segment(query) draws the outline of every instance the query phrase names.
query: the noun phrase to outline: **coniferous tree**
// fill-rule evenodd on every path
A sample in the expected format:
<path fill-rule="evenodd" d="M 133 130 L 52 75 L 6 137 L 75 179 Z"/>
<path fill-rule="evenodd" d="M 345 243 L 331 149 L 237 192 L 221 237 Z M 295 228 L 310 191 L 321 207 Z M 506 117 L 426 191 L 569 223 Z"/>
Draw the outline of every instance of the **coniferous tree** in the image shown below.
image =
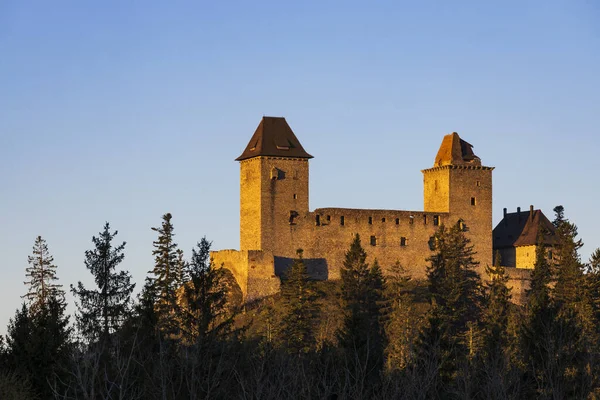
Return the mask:
<path fill-rule="evenodd" d="M 9 323 L 7 339 L 7 362 L 11 369 L 24 379 L 30 381 L 33 389 L 40 398 L 51 398 L 55 390 L 62 390 L 69 375 L 65 368 L 70 361 L 71 348 L 70 343 L 71 330 L 69 326 L 68 316 L 64 315 L 66 306 L 64 301 L 54 298 L 48 298 L 44 306 L 32 314 L 25 304 L 16 312 L 15 317 Z"/>
<path fill-rule="evenodd" d="M 586 284 L 590 297 L 594 315 L 596 329 L 596 333 L 600 335 L 600 248 L 597 248 L 592 254 L 589 261 L 586 276 Z"/>
<path fill-rule="evenodd" d="M 385 292 L 386 304 L 386 311 L 385 309 L 386 321 L 385 328 L 387 341 L 386 354 L 386 366 L 389 371 L 404 369 L 413 357 L 413 344 L 418 334 L 419 323 L 416 311 L 414 307 L 414 297 L 411 293 L 408 286 L 411 278 L 406 272 L 400 262 L 396 262 L 390 269 L 390 273 L 386 278 Z"/>
<path fill-rule="evenodd" d="M 344 263 L 341 269 L 342 287 L 342 299 L 344 303 L 344 323 L 337 336 L 339 344 L 345 350 L 354 374 L 360 374 L 360 380 L 366 382 L 365 390 L 377 377 L 383 365 L 383 353 L 385 346 L 385 340 L 382 321 L 384 280 L 379 266 L 376 259 L 371 267 L 366 263 L 366 253 L 361 245 L 360 236 L 356 234 L 345 257 Z"/>
<path fill-rule="evenodd" d="M 590 345 L 589 324 L 591 310 L 582 273 L 583 269 L 577 251 L 581 246 L 581 241 L 576 239 L 577 233 L 576 227 L 564 218 L 564 210 L 562 206 L 555 207 L 556 217 L 553 223 L 556 229 L 557 241 L 554 247 L 554 256 L 551 264 L 545 247 L 543 234 L 538 237 L 536 251 L 536 261 L 532 274 L 527 306 L 528 314 L 522 329 L 521 341 L 526 368 L 526 376 L 531 391 L 528 395 L 542 398 L 586 398 L 591 389 L 593 377 L 591 373 L 590 356 L 588 349 Z"/>
<path fill-rule="evenodd" d="M 284 315 L 282 321 L 282 331 L 286 341 L 287 349 L 293 354 L 300 354 L 309 352 L 315 345 L 315 338 L 314 334 L 315 324 L 315 320 L 318 316 L 318 308 L 316 304 L 316 294 L 313 283 L 309 276 L 302 257 L 303 251 L 300 249 L 297 250 L 297 257 L 293 262 L 286 275 L 286 279 L 282 282 L 281 291 L 282 301 L 284 308 Z"/>
<path fill-rule="evenodd" d="M 54 259 L 49 253 L 46 241 L 39 235 L 35 241 L 33 249 L 33 255 L 28 257 L 28 262 L 31 266 L 26 269 L 26 276 L 30 279 L 24 283 L 29 286 L 28 291 L 23 297 L 28 300 L 30 311 L 34 313 L 43 308 L 48 302 L 52 298 L 64 301 L 64 292 L 61 285 L 54 283 L 59 279 L 55 276 L 57 267 L 53 263 Z"/>
<path fill-rule="evenodd" d="M 427 260 L 431 263 L 427 270 L 427 275 L 433 306 L 437 308 L 440 317 L 448 330 L 447 334 L 457 341 L 457 346 L 463 346 L 467 351 L 472 352 L 465 336 L 470 325 L 479 319 L 482 301 L 482 290 L 480 278 L 475 269 L 479 264 L 474 258 L 475 253 L 469 239 L 464 234 L 459 223 L 449 229 L 442 225 L 434 236 L 433 240 L 435 253 Z"/>
<path fill-rule="evenodd" d="M 94 277 L 97 289 L 86 289 L 80 281 L 76 287 L 71 286 L 71 291 L 79 298 L 78 308 L 79 312 L 78 319 L 78 324 L 83 335 L 91 340 L 101 339 L 105 345 L 110 335 L 119 329 L 130 309 L 130 298 L 135 285 L 131 280 L 131 275 L 126 271 L 116 271 L 117 266 L 123 261 L 125 242 L 115 247 L 112 242 L 118 232 L 110 233 L 110 226 L 107 222 L 98 237 L 92 237 L 95 249 L 86 251 L 85 265 Z"/>
<path fill-rule="evenodd" d="M 159 235 L 157 240 L 153 242 L 154 249 L 153 254 L 155 257 L 155 266 L 150 273 L 154 276 L 149 279 L 149 283 L 154 286 L 153 291 L 157 296 L 155 305 L 158 318 L 162 330 L 169 333 L 174 333 L 176 329 L 175 316 L 177 308 L 177 290 L 181 284 L 179 281 L 178 266 L 177 245 L 174 241 L 174 237 L 173 226 L 171 222 L 172 214 L 168 213 L 162 216 L 163 220 L 161 227 L 157 228 L 153 227 L 152 230 L 156 231 Z"/>
<path fill-rule="evenodd" d="M 479 264 L 474 258 L 473 247 L 465 236 L 460 225 L 458 224 L 447 230 L 442 224 L 431 241 L 435 252 L 428 260 L 431 265 L 426 269 L 431 299 L 431 306 L 428 322 L 418 342 L 418 357 L 424 357 L 423 352 L 435 348 L 437 356 L 433 358 L 439 361 L 437 373 L 438 390 L 447 391 L 451 383 L 456 383 L 459 376 L 459 370 L 468 371 L 466 366 L 479 350 L 479 328 L 477 324 L 481 315 L 482 291 L 480 279 L 475 269 Z M 470 377 L 461 377 L 466 382 L 470 381 Z M 437 347 L 432 347 L 434 343 Z"/>
<path fill-rule="evenodd" d="M 491 361 L 501 361 L 504 351 L 508 345 L 508 330 L 509 316 L 511 304 L 511 289 L 507 287 L 509 277 L 506 275 L 504 267 L 502 267 L 499 253 L 496 254 L 494 266 L 486 266 L 486 272 L 490 279 L 486 282 L 485 305 L 482 317 L 484 332 L 484 350 L 486 358 Z"/>
<path fill-rule="evenodd" d="M 182 328 L 188 340 L 205 342 L 224 337 L 231 331 L 234 315 L 227 306 L 227 297 L 229 291 L 226 280 L 226 270 L 222 268 L 216 268 L 210 257 L 210 251 L 211 243 L 204 236 L 192 251 L 192 257 L 189 263 L 185 264 L 184 274 L 190 280 L 184 286 L 182 307 L 181 308 Z"/>

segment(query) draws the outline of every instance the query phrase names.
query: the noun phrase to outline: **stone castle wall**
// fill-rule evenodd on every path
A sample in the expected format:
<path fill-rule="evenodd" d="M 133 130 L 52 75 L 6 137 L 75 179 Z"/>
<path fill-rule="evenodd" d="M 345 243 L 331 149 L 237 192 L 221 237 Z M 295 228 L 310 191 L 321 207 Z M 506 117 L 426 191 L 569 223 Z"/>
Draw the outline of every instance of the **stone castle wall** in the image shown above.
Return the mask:
<path fill-rule="evenodd" d="M 332 208 L 321 208 L 300 216 L 287 226 L 287 231 L 277 236 L 277 245 L 274 251 L 276 255 L 291 258 L 295 257 L 296 249 L 300 248 L 304 251 L 303 256 L 309 259 L 324 259 L 326 263 L 326 271 L 327 279 L 339 279 L 345 255 L 355 234 L 359 233 L 363 248 L 368 254 L 367 262 L 371 263 L 376 257 L 384 273 L 398 260 L 415 278 L 423 278 L 425 274 L 426 258 L 431 254 L 430 240 L 438 227 L 448 222 L 448 215 L 444 213 L 430 213 L 394 210 L 371 210 Z"/>

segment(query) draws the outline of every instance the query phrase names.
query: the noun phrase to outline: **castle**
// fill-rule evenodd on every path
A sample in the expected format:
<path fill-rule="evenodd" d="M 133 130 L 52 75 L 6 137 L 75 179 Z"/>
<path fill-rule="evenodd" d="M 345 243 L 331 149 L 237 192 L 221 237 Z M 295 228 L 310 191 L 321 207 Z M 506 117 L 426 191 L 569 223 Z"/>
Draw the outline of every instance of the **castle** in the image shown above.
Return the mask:
<path fill-rule="evenodd" d="M 377 258 L 384 273 L 398 261 L 414 279 L 425 278 L 427 259 L 432 253 L 432 237 L 440 225 L 450 226 L 458 223 L 472 242 L 482 277 L 485 266 L 492 264 L 494 248 L 501 253 L 513 286 L 513 296 L 518 301 L 528 286 L 529 275 L 535 258 L 536 232 L 550 223 L 541 211 L 530 208 L 529 212 L 508 213 L 504 209 L 504 219 L 492 230 L 492 167 L 484 166 L 473 150 L 473 146 L 459 137 L 455 132 L 444 137 L 432 167 L 422 170 L 424 182 L 424 206 L 422 211 L 331 208 L 309 210 L 309 160 L 313 157 L 306 152 L 284 118 L 264 117 L 243 152 L 236 160 L 240 162 L 240 250 L 222 250 L 211 253 L 214 263 L 230 270 L 236 279 L 247 301 L 276 293 L 280 286 L 280 278 L 296 256 L 296 250 L 301 248 L 310 275 L 316 279 L 339 279 L 344 256 L 354 235 L 358 232 L 368 256 L 367 263 Z"/>

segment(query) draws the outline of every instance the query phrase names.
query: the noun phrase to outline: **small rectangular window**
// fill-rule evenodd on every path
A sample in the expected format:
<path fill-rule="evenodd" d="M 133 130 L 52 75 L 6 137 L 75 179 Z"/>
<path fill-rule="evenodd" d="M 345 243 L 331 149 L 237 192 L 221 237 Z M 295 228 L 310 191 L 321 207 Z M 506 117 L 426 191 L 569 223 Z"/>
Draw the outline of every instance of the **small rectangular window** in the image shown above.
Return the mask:
<path fill-rule="evenodd" d="M 398 219 L 397 217 L 395 220 L 396 225 L 399 225 L 400 221 L 399 217 Z"/>
<path fill-rule="evenodd" d="M 409 218 L 409 223 L 410 225 L 414 224 L 414 216 L 411 215 Z"/>
<path fill-rule="evenodd" d="M 372 246 L 376 246 L 377 244 L 376 235 L 375 237 L 374 235 L 370 237 L 370 245 Z"/>
<path fill-rule="evenodd" d="M 321 225 L 320 220 L 320 215 L 316 215 L 315 218 L 315 224 L 316 226 L 320 226 Z"/>
<path fill-rule="evenodd" d="M 476 199 L 475 197 L 471 197 L 471 205 L 474 206 L 476 205 Z"/>
<path fill-rule="evenodd" d="M 329 215 L 328 214 L 326 218 L 327 222 L 330 222 L 331 220 L 331 216 Z"/>
<path fill-rule="evenodd" d="M 293 194 L 293 199 L 297 199 L 297 194 Z"/>
<path fill-rule="evenodd" d="M 476 186 L 479 187 L 480 187 L 481 183 L 480 185 L 480 181 L 476 181 Z"/>
<path fill-rule="evenodd" d="M 438 215 L 434 215 L 433 218 L 433 224 L 434 226 L 438 226 L 439 224 L 439 217 Z"/>
<path fill-rule="evenodd" d="M 427 224 L 427 216 L 425 213 L 423 216 L 423 223 L 426 224 Z"/>
<path fill-rule="evenodd" d="M 405 237 L 401 237 L 400 242 L 400 246 L 405 247 L 403 246 L 407 246 L 407 238 Z"/>
<path fill-rule="evenodd" d="M 368 217 L 368 224 L 372 224 L 372 217 Z"/>
<path fill-rule="evenodd" d="M 340 225 L 343 226 L 345 225 L 345 220 L 344 216 L 340 216 Z"/>
<path fill-rule="evenodd" d="M 381 221 L 383 223 L 387 222 L 386 221 L 386 218 L 382 218 Z"/>

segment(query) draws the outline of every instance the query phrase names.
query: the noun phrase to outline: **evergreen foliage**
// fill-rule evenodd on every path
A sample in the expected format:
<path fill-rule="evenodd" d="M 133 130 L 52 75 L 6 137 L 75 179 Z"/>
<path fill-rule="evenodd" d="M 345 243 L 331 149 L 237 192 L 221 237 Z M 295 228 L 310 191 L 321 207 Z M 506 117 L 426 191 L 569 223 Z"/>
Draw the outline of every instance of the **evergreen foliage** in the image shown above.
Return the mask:
<path fill-rule="evenodd" d="M 30 311 L 34 313 L 40 311 L 52 299 L 58 299 L 64 302 L 64 292 L 61 285 L 55 283 L 58 279 L 56 275 L 57 266 L 53 264 L 54 258 L 50 255 L 46 241 L 39 235 L 34 242 L 33 251 L 33 255 L 28 257 L 28 262 L 30 266 L 26 269 L 26 277 L 30 279 L 24 283 L 29 287 L 27 293 L 23 296 L 29 303 Z"/>
<path fill-rule="evenodd" d="M 386 366 L 388 370 L 403 370 L 413 358 L 414 354 L 413 344 L 418 334 L 418 330 L 421 323 L 414 306 L 415 299 L 411 292 L 409 287 L 410 277 L 400 263 L 396 262 L 390 269 L 390 272 L 386 278 L 385 293 L 386 306 L 385 313 L 386 320 L 385 327 L 386 337 L 389 338 L 386 349 Z"/>
<path fill-rule="evenodd" d="M 79 300 L 77 305 L 79 313 L 77 320 L 80 331 L 87 338 L 93 341 L 99 339 L 106 344 L 110 335 L 119 329 L 130 309 L 130 298 L 135 285 L 131 281 L 131 275 L 125 271 L 116 271 L 117 266 L 123 261 L 125 242 L 115 247 L 112 243 L 118 231 L 111 233 L 109 223 L 105 223 L 103 231 L 96 237 L 91 237 L 95 248 L 85 252 L 85 266 L 93 274 L 97 289 L 86 289 L 80 281 L 76 287 L 71 286 L 71 291 Z"/>
<path fill-rule="evenodd" d="M 474 258 L 474 251 L 469 239 L 465 236 L 460 226 L 457 224 L 449 229 L 442 225 L 433 237 L 434 249 L 435 253 L 428 259 L 430 265 L 427 269 L 427 274 L 432 303 L 444 326 L 448 329 L 447 334 L 451 338 L 456 341 L 455 346 L 464 348 L 464 352 L 472 352 L 472 348 L 467 341 L 467 332 L 472 324 L 479 320 L 483 296 L 480 278 L 475 269 L 479 264 Z"/>
<path fill-rule="evenodd" d="M 370 268 L 366 261 L 366 253 L 361 245 L 360 236 L 356 234 L 346 254 L 341 273 L 342 282 L 341 295 L 344 305 L 344 320 L 343 325 L 337 336 L 340 347 L 344 349 L 352 372 L 358 379 L 365 382 L 365 390 L 378 375 L 383 365 L 383 353 L 385 346 L 385 339 L 382 319 L 384 295 L 384 280 L 377 259 Z"/>
<path fill-rule="evenodd" d="M 213 340 L 219 337 L 224 337 L 231 333 L 234 313 L 227 306 L 229 289 L 226 280 L 226 270 L 215 267 L 210 257 L 210 251 L 211 243 L 204 237 L 192 251 L 192 257 L 189 263 L 185 264 L 184 275 L 190 278 L 184 286 L 182 304 L 180 308 L 180 314 L 182 321 L 182 330 L 187 338 L 192 341 L 201 341 Z"/>
<path fill-rule="evenodd" d="M 154 249 L 152 254 L 155 258 L 155 266 L 150 272 L 153 276 L 148 279 L 156 296 L 156 303 L 155 305 L 158 316 L 159 324 L 164 332 L 173 334 L 177 331 L 175 313 L 177 309 L 177 296 L 176 292 L 183 282 L 180 281 L 181 274 L 178 272 L 179 266 L 178 262 L 177 245 L 174 241 L 174 237 L 173 226 L 171 222 L 172 216 L 169 212 L 162 216 L 163 221 L 161 227 L 153 227 L 152 230 L 158 233 L 158 239 L 153 242 Z"/>
<path fill-rule="evenodd" d="M 293 354 L 299 354 L 306 353 L 315 348 L 316 340 L 314 335 L 315 329 L 315 323 L 319 311 L 316 299 L 317 298 L 313 283 L 309 276 L 302 257 L 303 251 L 298 248 L 296 258 L 288 270 L 281 287 L 282 304 L 284 308 L 284 315 L 282 321 L 282 332 L 285 338 L 287 349 Z"/>
<path fill-rule="evenodd" d="M 70 362 L 71 346 L 70 340 L 71 330 L 69 326 L 69 318 L 65 314 L 65 303 L 57 298 L 50 298 L 41 309 L 37 309 L 33 314 L 24 303 L 21 310 L 17 310 L 16 314 L 9 324 L 7 340 L 7 359 L 11 369 L 24 379 L 31 382 L 33 391 L 42 399 L 51 398 L 56 391 L 60 391 L 64 387 L 68 374 L 66 367 Z"/>

